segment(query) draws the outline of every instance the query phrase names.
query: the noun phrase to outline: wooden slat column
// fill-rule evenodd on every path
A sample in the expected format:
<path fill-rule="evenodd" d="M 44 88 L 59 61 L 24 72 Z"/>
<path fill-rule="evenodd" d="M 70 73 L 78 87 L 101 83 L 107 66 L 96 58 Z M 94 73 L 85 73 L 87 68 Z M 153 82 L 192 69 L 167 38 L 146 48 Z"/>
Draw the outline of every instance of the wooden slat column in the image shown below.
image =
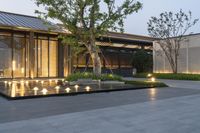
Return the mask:
<path fill-rule="evenodd" d="M 64 52 L 65 50 L 61 40 L 59 38 L 58 43 L 58 77 L 62 78 L 63 76 L 64 78 Z"/>

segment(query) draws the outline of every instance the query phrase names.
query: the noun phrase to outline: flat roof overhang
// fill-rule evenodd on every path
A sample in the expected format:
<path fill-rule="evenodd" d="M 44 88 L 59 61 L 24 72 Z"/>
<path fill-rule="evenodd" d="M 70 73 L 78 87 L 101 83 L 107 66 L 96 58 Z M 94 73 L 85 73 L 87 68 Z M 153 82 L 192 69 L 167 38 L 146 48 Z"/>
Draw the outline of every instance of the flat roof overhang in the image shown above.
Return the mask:
<path fill-rule="evenodd" d="M 0 29 L 3 30 L 11 30 L 16 31 L 31 32 L 41 33 L 48 34 L 57 35 L 62 33 L 63 35 L 63 32 L 57 32 L 50 30 L 49 31 L 37 29 L 30 28 L 26 27 L 16 26 L 1 25 L 0 24 Z"/>
<path fill-rule="evenodd" d="M 102 42 L 120 43 L 126 45 L 124 46 L 129 45 L 134 45 L 147 46 L 151 46 L 153 45 L 153 41 L 147 41 L 145 36 L 144 39 L 140 38 L 142 39 L 137 39 L 133 38 L 135 37 L 131 38 L 116 37 L 110 36 L 108 35 L 107 37 L 105 36 L 98 38 L 97 37 L 97 41 Z M 48 30 L 50 31 L 44 30 L 36 29 L 24 27 L 18 26 L 12 26 L 4 25 L 0 25 L 0 29 L 2 30 L 9 31 L 9 30 L 11 31 L 28 32 L 32 32 L 44 34 L 55 35 L 59 35 L 63 34 L 67 35 L 71 35 L 70 33 L 66 31 L 65 32 L 63 31 L 59 31 L 61 32 L 54 31 L 50 29 Z M 110 45 L 109 47 L 115 47 L 111 45 Z M 142 35 L 141 37 L 143 37 Z"/>

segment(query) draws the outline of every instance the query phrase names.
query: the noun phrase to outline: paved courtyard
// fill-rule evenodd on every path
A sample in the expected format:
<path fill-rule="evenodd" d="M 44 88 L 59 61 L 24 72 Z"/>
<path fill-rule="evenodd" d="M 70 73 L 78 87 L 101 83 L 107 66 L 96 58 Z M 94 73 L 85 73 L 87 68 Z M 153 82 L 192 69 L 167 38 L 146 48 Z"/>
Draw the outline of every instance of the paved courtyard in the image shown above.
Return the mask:
<path fill-rule="evenodd" d="M 190 88 L 178 88 L 168 87 L 166 88 L 156 88 L 139 90 L 115 92 L 94 94 L 81 95 L 65 97 L 54 97 L 33 99 L 10 101 L 0 97 L 0 133 L 56 133 L 100 133 L 106 132 L 113 133 L 185 133 L 200 133 L 200 112 L 200 89 Z"/>

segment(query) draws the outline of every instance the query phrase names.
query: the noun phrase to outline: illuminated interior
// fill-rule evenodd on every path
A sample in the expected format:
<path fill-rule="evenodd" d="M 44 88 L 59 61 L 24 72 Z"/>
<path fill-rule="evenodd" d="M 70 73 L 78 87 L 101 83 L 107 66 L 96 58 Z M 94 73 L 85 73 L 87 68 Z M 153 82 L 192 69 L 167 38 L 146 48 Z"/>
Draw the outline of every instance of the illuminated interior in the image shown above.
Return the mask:
<path fill-rule="evenodd" d="M 30 47 L 30 41 L 29 34 L 24 32 L 22 33 L 18 33 L 0 32 L 0 77 L 3 78 L 22 78 L 27 77 L 25 78 L 34 77 L 57 77 L 58 75 L 58 44 L 58 40 L 54 37 L 47 36 L 43 36 L 35 34 L 34 39 L 34 43 L 32 47 Z M 34 64 L 33 76 L 30 71 L 32 66 L 31 67 L 30 63 Z"/>

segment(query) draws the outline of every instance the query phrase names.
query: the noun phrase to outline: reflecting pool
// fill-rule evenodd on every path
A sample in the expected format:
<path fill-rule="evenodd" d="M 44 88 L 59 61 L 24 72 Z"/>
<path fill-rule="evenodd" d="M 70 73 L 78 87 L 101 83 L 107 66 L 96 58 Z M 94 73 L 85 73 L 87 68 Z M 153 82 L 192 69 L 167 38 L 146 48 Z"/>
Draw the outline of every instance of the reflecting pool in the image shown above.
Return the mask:
<path fill-rule="evenodd" d="M 105 92 L 121 90 L 134 89 L 141 88 L 141 86 L 137 86 L 126 84 L 102 84 L 82 85 L 70 85 L 66 82 L 62 80 L 55 80 L 49 79 L 47 80 L 28 80 L 8 81 L 1 81 L 0 84 L 0 94 L 6 97 L 11 99 L 30 98 L 46 96 L 53 96 L 66 95 L 79 94 L 97 92 Z"/>

